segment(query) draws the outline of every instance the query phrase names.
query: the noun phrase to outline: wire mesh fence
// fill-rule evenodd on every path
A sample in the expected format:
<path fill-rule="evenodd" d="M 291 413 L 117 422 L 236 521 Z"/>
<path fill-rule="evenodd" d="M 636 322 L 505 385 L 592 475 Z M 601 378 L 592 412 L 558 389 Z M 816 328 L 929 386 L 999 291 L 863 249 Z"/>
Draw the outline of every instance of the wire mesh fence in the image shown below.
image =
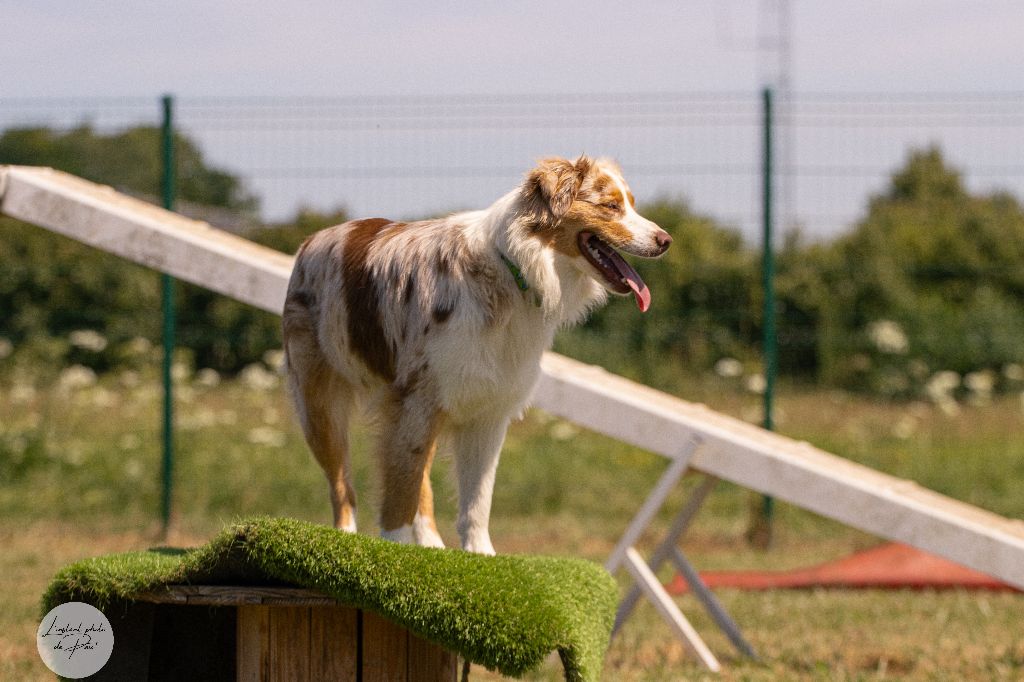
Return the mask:
<path fill-rule="evenodd" d="M 696 210 L 756 241 L 760 222 L 760 98 L 757 93 L 638 93 L 624 94 L 298 98 L 177 98 L 176 117 L 180 132 L 195 141 L 210 163 L 239 177 L 258 200 L 263 220 L 286 221 L 302 207 L 324 211 L 344 207 L 349 214 L 409 218 L 486 205 L 516 184 L 537 158 L 552 155 L 574 156 L 583 153 L 617 158 L 641 201 L 683 198 Z M 863 213 L 869 197 L 885 189 L 889 176 L 906 161 L 908 150 L 939 146 L 973 191 L 1005 190 L 1024 197 L 1024 93 L 876 94 L 811 94 L 777 98 L 779 225 L 783 230 L 797 226 L 812 238 L 827 238 L 849 228 Z M 106 134 L 140 125 L 158 125 L 160 113 L 157 98 L 0 99 L 0 130 L 32 126 L 65 132 L 85 127 Z"/>
<path fill-rule="evenodd" d="M 175 105 L 179 131 L 197 142 L 209 163 L 240 177 L 258 201 L 263 220 L 285 221 L 302 207 L 324 211 L 343 207 L 350 214 L 408 218 L 485 205 L 504 194 L 537 159 L 545 156 L 610 155 L 623 165 L 641 202 L 661 198 L 684 199 L 696 210 L 756 240 L 760 222 L 760 153 L 761 101 L 757 93 L 640 93 L 620 94 L 295 98 L 254 97 L 178 98 Z M 779 223 L 783 229 L 799 225 L 811 238 L 827 238 L 850 227 L 861 215 L 869 197 L 880 192 L 911 149 L 937 145 L 975 191 L 1003 189 L 1024 197 L 1024 93 L 878 94 L 802 93 L 777 99 Z M 65 133 L 85 126 L 105 135 L 134 126 L 160 124 L 158 99 L 132 98 L 0 99 L 0 130 L 36 125 Z"/>

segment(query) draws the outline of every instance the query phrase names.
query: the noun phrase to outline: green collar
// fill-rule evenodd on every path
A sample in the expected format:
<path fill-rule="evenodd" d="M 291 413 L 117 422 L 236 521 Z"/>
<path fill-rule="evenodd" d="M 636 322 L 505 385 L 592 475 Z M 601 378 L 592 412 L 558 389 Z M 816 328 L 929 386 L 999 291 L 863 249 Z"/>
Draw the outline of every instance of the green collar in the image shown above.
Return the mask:
<path fill-rule="evenodd" d="M 525 292 L 529 289 L 529 284 L 518 266 L 507 257 L 503 252 L 499 250 L 499 255 L 513 276 L 520 291 Z"/>

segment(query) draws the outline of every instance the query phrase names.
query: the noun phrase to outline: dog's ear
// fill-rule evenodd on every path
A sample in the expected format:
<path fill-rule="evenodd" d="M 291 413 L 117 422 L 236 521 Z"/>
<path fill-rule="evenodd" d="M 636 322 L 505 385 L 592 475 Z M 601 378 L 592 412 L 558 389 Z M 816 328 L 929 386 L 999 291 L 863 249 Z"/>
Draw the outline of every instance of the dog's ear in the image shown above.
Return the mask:
<path fill-rule="evenodd" d="M 582 154 L 575 163 L 563 158 L 545 158 L 528 173 L 524 185 L 524 195 L 531 213 L 537 223 L 556 224 L 567 214 L 593 164 L 589 158 Z"/>

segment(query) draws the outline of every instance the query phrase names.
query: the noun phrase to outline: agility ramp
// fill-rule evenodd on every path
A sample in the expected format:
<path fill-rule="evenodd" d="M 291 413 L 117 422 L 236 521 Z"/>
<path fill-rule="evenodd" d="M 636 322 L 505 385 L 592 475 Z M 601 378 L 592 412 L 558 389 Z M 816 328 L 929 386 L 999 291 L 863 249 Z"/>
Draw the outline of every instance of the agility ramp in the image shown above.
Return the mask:
<path fill-rule="evenodd" d="M 542 360 L 542 377 L 533 402 L 540 408 L 591 429 L 669 458 L 673 462 L 633 520 L 606 566 L 612 571 L 624 566 L 676 630 L 712 670 L 718 666 L 676 608 L 632 546 L 687 468 L 697 469 L 713 479 L 728 480 L 881 537 L 902 542 L 995 577 L 1018 588 L 1024 588 L 1024 521 L 1007 519 L 785 437 L 550 352 Z M 46 168 L 0 166 L 0 213 L 28 222 L 274 313 L 281 313 L 293 258 L 73 176 Z M 678 566 L 683 557 L 673 546 L 709 488 L 705 485 L 680 517 L 650 565 L 674 556 Z"/>

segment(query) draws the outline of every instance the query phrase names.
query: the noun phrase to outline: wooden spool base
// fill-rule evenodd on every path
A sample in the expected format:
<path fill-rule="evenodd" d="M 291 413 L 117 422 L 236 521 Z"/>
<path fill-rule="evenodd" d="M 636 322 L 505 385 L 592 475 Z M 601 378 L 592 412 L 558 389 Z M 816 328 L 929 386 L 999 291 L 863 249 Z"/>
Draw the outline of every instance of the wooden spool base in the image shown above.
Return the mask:
<path fill-rule="evenodd" d="M 332 680 L 452 682 L 458 679 L 458 654 L 423 639 L 377 614 L 347 606 L 312 590 L 296 588 L 212 586 L 174 586 L 138 596 L 124 612 L 110 614 L 115 636 L 114 655 L 95 679 L 204 680 L 273 681 Z"/>

